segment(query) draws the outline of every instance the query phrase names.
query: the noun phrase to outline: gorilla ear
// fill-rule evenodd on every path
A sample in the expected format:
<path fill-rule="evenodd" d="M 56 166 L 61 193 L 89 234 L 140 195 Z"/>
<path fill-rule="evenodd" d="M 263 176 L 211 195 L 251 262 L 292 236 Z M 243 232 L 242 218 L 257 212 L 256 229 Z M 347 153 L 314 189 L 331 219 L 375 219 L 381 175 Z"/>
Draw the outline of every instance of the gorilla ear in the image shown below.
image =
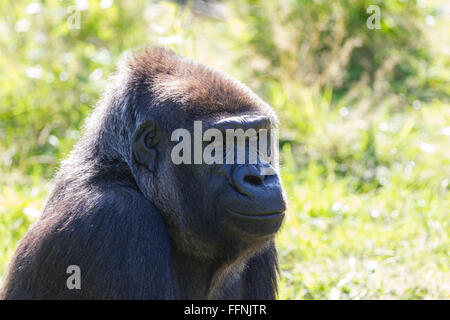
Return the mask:
<path fill-rule="evenodd" d="M 133 152 L 133 156 L 136 162 L 147 167 L 149 171 L 155 171 L 156 165 L 157 152 L 156 147 L 159 141 L 160 135 L 160 131 L 158 125 L 154 119 L 149 119 L 141 125 L 137 131 L 134 139 L 132 148 Z"/>

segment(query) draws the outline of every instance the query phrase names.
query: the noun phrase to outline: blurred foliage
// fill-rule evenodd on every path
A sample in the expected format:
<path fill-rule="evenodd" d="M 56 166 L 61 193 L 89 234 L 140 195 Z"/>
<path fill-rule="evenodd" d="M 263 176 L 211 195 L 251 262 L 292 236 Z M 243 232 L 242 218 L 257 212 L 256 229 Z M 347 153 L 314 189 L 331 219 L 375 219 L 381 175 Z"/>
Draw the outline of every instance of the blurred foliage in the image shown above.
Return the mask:
<path fill-rule="evenodd" d="M 97 101 L 120 55 L 128 49 L 146 45 L 167 46 L 181 54 L 224 70 L 247 84 L 275 108 L 281 121 L 282 174 L 290 205 L 286 223 L 278 238 L 281 267 L 280 299 L 450 298 L 449 220 L 450 152 L 450 90 L 449 5 L 444 1 L 372 1 L 358 0 L 319 1 L 303 0 L 265 1 L 164 1 L 61 0 L 29 1 L 0 1 L 0 164 L 0 281 L 18 241 L 40 213 L 59 162 L 70 150 L 80 135 L 83 120 Z M 379 5 L 381 29 L 370 29 L 366 27 L 368 5 Z M 79 28 L 72 28 L 79 18 Z"/>
<path fill-rule="evenodd" d="M 245 58 L 246 62 L 253 59 L 255 54 L 262 59 L 267 59 L 266 67 L 255 71 L 255 76 L 280 82 L 281 77 L 288 77 L 293 80 L 300 79 L 306 85 L 318 85 L 320 89 L 332 88 L 335 100 L 345 97 L 354 102 L 357 98 L 350 94 L 350 89 L 358 85 L 364 85 L 375 102 L 380 102 L 387 93 L 396 93 L 400 98 L 411 99 L 415 98 L 430 99 L 444 92 L 433 92 L 434 84 L 440 84 L 445 80 L 438 75 L 429 74 L 431 67 L 429 63 L 434 57 L 424 42 L 425 16 L 433 11 L 431 8 L 419 7 L 415 1 L 371 1 L 350 0 L 346 1 L 267 1 L 263 6 L 257 5 L 259 1 L 249 1 L 254 5 L 240 7 L 240 13 L 246 17 L 246 23 L 253 31 L 248 40 L 252 50 Z M 380 25 L 381 29 L 374 31 L 367 28 L 366 23 L 369 15 L 366 9 L 371 5 L 378 5 L 381 14 Z M 443 86 L 437 91 L 448 91 L 448 87 Z"/>

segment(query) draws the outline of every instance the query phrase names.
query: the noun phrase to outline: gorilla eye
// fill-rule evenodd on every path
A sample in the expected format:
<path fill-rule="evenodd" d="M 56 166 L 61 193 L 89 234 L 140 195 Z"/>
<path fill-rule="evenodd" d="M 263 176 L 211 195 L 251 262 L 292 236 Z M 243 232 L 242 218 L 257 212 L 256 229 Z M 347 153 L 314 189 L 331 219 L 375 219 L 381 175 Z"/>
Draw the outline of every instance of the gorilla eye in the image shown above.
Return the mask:
<path fill-rule="evenodd" d="M 217 145 L 216 138 L 213 136 L 210 141 L 210 143 L 214 145 L 216 147 Z M 214 158 L 215 154 L 215 148 L 214 148 L 211 153 L 211 154 Z"/>
<path fill-rule="evenodd" d="M 155 134 L 151 133 L 149 133 L 145 136 L 144 141 L 146 147 L 151 148 L 154 144 Z"/>

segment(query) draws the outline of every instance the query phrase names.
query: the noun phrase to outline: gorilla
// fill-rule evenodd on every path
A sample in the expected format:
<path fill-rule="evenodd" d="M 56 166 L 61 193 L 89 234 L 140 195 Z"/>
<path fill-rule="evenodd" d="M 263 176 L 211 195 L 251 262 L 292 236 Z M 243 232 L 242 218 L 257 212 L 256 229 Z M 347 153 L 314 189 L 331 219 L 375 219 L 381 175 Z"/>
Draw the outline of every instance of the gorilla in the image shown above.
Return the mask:
<path fill-rule="evenodd" d="M 278 121 L 273 110 L 244 85 L 218 70 L 190 61 L 164 48 L 149 48 L 132 52 L 122 60 L 105 93 L 85 123 L 83 136 L 62 164 L 55 178 L 55 184 L 39 220 L 33 224 L 19 244 L 10 264 L 9 271 L 0 293 L 0 299 L 276 299 L 278 264 L 274 236 L 281 226 L 287 205 L 279 177 L 279 165 L 258 159 L 254 164 L 185 163 L 175 164 L 170 155 L 176 143 L 171 136 L 175 129 L 184 128 L 192 132 L 194 121 L 201 121 L 205 128 L 227 129 L 232 128 L 277 130 Z M 78 286 L 70 286 L 71 269 L 79 271 Z M 270 175 L 262 172 L 267 168 L 272 168 Z"/>

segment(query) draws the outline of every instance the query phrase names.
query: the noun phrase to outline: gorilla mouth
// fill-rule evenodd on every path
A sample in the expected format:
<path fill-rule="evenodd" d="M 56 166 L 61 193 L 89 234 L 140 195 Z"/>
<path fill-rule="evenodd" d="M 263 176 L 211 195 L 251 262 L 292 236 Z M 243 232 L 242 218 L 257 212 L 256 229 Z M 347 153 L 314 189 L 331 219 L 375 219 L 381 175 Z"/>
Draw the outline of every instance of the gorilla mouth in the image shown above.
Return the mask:
<path fill-rule="evenodd" d="M 284 210 L 277 209 L 268 211 L 249 211 L 245 212 L 227 209 L 227 215 L 225 224 L 230 227 L 234 235 L 235 236 L 242 240 L 242 235 L 251 236 L 246 240 L 262 237 L 270 236 L 278 231 L 282 223 L 285 214 Z"/>
<path fill-rule="evenodd" d="M 233 215 L 244 217 L 252 219 L 266 219 L 277 218 L 283 215 L 284 215 L 284 211 L 280 211 L 262 212 L 240 212 L 233 210 L 229 210 L 227 211 Z"/>

